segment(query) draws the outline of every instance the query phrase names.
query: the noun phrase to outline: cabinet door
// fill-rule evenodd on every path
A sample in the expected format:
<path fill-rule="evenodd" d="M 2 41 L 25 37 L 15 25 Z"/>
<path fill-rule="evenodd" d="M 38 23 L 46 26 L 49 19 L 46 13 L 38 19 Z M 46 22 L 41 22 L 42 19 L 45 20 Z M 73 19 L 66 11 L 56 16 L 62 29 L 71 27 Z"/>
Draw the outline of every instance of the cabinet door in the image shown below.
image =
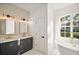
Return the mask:
<path fill-rule="evenodd" d="M 20 54 L 22 54 L 26 52 L 31 49 L 32 49 L 33 45 L 33 39 L 31 38 L 24 38 L 26 39 L 21 39 L 20 43 L 21 41 L 20 46 Z"/>
<path fill-rule="evenodd" d="M 1 54 L 1 43 L 0 45 L 0 56 Z"/>
<path fill-rule="evenodd" d="M 28 50 L 29 50 L 33 48 L 33 38 L 31 37 L 32 38 L 27 38 L 27 46 L 28 44 L 27 49 Z"/>
<path fill-rule="evenodd" d="M 28 39 L 21 39 L 20 43 L 21 41 L 20 46 L 20 54 L 24 54 L 23 53 L 27 52 L 27 50 L 28 44 L 26 43 L 28 43 L 27 40 Z"/>
<path fill-rule="evenodd" d="M 0 44 L 1 46 L 1 53 L 0 54 L 3 55 L 17 55 L 18 53 L 18 41 L 11 41 L 13 42 L 2 43 Z"/>

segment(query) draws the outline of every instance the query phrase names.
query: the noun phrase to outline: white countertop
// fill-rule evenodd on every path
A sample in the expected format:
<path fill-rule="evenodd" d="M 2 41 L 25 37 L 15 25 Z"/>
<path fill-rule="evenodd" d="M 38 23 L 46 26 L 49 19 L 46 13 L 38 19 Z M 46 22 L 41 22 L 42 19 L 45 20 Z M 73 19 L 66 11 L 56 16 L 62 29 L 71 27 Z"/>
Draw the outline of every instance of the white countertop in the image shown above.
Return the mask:
<path fill-rule="evenodd" d="M 32 36 L 20 37 L 19 36 L 14 39 L 0 39 L 0 43 L 3 43 L 13 41 L 22 39 L 32 37 Z"/>
<path fill-rule="evenodd" d="M 27 37 L 23 36 L 25 37 L 19 37 L 20 39 L 29 38 L 33 36 L 25 36 Z"/>
<path fill-rule="evenodd" d="M 56 39 L 56 43 L 62 46 L 72 50 L 79 51 L 79 44 L 71 43 L 65 41 L 57 40 Z"/>
<path fill-rule="evenodd" d="M 17 40 L 19 39 L 0 39 L 0 43 L 8 42 Z"/>

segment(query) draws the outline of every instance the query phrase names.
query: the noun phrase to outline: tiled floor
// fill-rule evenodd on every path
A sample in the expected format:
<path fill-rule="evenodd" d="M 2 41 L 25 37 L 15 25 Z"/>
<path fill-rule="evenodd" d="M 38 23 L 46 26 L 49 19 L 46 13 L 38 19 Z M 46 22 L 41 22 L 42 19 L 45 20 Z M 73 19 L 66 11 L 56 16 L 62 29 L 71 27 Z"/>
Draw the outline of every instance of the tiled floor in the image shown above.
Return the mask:
<path fill-rule="evenodd" d="M 30 50 L 27 52 L 22 55 L 44 55 L 44 54 L 34 49 Z"/>
<path fill-rule="evenodd" d="M 56 49 L 57 50 L 53 50 L 53 54 L 51 55 L 60 55 L 60 52 Z"/>

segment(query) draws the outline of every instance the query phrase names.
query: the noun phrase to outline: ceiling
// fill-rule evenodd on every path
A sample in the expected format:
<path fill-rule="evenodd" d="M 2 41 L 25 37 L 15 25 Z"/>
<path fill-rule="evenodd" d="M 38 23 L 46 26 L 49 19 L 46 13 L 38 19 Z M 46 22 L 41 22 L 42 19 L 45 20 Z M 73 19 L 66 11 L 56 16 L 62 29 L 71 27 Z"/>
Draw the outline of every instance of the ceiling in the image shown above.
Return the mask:
<path fill-rule="evenodd" d="M 15 3 L 11 4 L 14 5 L 25 10 L 30 12 L 35 10 L 41 6 L 45 4 L 46 3 Z M 62 8 L 73 4 L 73 3 L 48 3 L 51 5 L 52 4 L 52 8 L 55 10 L 56 9 Z"/>
<path fill-rule="evenodd" d="M 42 3 L 15 3 L 11 4 L 14 5 L 20 8 L 25 9 L 25 10 L 30 12 L 34 10 L 44 4 Z"/>
<path fill-rule="evenodd" d="M 52 3 L 52 7 L 54 10 L 62 8 L 73 4 L 75 3 Z"/>

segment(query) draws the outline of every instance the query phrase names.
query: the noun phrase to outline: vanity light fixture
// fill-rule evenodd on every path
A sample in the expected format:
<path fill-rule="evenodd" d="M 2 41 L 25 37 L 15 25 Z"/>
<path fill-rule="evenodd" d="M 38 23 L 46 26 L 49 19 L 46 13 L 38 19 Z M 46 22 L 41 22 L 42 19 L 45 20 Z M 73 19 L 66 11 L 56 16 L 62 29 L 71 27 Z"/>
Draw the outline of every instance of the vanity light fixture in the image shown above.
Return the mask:
<path fill-rule="evenodd" d="M 0 19 L 6 19 L 11 17 L 8 15 L 5 16 L 4 14 L 4 16 L 0 16 Z"/>
<path fill-rule="evenodd" d="M 9 18 L 12 16 L 9 15 L 5 15 Z"/>
<path fill-rule="evenodd" d="M 10 19 L 15 20 L 15 17 L 14 16 L 10 16 L 9 14 L 6 15 L 5 13 L 4 15 L 4 11 L 1 17 L 0 15 L 0 19 Z"/>
<path fill-rule="evenodd" d="M 23 18 L 22 20 L 25 21 L 27 19 Z"/>

